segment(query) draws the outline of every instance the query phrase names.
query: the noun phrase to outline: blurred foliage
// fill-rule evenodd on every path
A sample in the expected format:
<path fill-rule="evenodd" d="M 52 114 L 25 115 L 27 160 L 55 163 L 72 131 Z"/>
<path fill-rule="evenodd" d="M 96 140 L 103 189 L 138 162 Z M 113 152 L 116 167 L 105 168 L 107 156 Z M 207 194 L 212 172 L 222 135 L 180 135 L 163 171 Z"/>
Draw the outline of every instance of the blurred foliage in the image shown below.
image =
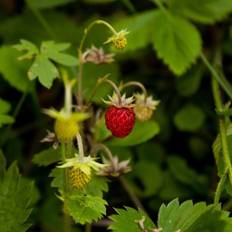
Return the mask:
<path fill-rule="evenodd" d="M 60 160 L 59 151 L 54 151 L 39 142 L 46 134 L 46 129 L 52 129 L 54 124 L 41 113 L 41 108 L 60 107 L 63 103 L 63 88 L 61 82 L 52 71 L 59 72 L 54 63 L 64 64 L 73 79 L 78 75 L 73 67 L 77 61 L 77 47 L 80 42 L 84 28 L 95 19 L 100 18 L 110 21 L 117 29 L 126 28 L 130 31 L 128 38 L 128 45 L 122 53 L 102 44 L 109 34 L 101 31 L 99 26 L 91 31 L 91 35 L 84 46 L 89 48 L 92 44 L 103 47 L 108 52 L 116 52 L 115 63 L 102 65 L 88 64 L 84 67 L 83 74 L 84 95 L 87 101 L 99 76 L 111 73 L 110 79 L 116 82 L 134 80 L 141 81 L 152 95 L 161 100 L 161 104 L 150 121 L 144 124 L 136 123 L 133 133 L 123 139 L 112 138 L 104 126 L 103 116 L 96 123 L 96 127 L 91 129 L 97 142 L 106 141 L 113 152 L 123 159 L 131 159 L 133 171 L 125 176 L 129 186 L 142 201 L 151 219 L 144 212 L 129 208 L 115 210 L 118 215 L 111 216 L 114 222 L 110 227 L 116 231 L 140 231 L 135 220 L 141 220 L 145 217 L 144 228 L 154 228 L 155 224 L 151 220 L 157 221 L 156 226 L 164 228 L 162 232 L 185 231 L 191 232 L 202 231 L 231 231 L 232 224 L 227 212 L 221 211 L 219 206 L 200 203 L 194 204 L 187 200 L 212 202 L 218 179 L 217 175 L 222 177 L 226 169 L 222 154 L 222 146 L 218 129 L 218 122 L 212 95 L 210 75 L 199 58 L 203 51 L 213 57 L 216 48 L 221 48 L 223 70 L 226 76 L 230 77 L 232 73 L 232 29 L 231 22 L 232 0 L 162 0 L 167 10 L 158 9 L 154 1 L 104 0 L 2 0 L 0 4 L 0 133 L 0 145 L 9 164 L 17 159 L 23 177 L 20 176 L 15 163 L 6 169 L 6 162 L 0 152 L 0 231 L 24 231 L 32 224 L 29 231 L 64 232 L 62 221 L 62 206 L 55 195 L 56 190 L 50 188 L 50 184 L 56 188 L 62 186 L 62 176 L 53 164 Z M 68 200 L 68 210 L 74 219 L 82 224 L 89 222 L 89 218 L 97 219 L 107 212 L 109 215 L 115 213 L 114 208 L 120 208 L 124 205 L 132 207 L 132 203 L 115 178 L 108 182 L 103 178 L 91 182 L 87 189 L 86 210 L 88 218 L 76 210 L 83 202 L 82 195 L 77 192 Z M 34 69 L 31 60 L 20 61 L 16 58 L 23 54 L 12 47 L 22 39 L 25 46 L 25 40 L 30 41 L 29 55 L 34 63 Z M 232 190 L 228 178 L 222 193 L 222 200 L 226 208 L 230 211 Z M 98 107 L 102 99 L 111 93 L 110 87 L 102 85 L 93 100 Z M 228 116 L 226 123 L 226 130 L 231 156 L 231 123 Z M 48 90 L 37 81 L 30 82 L 27 72 L 31 65 L 31 79 L 38 77 L 43 85 L 52 89 Z M 3 225 L 6 220 L 21 229 L 6 230 Z M 84 227 L 72 225 L 72 232 L 84 231 Z M 11 195 L 9 199 L 4 197 L 3 191 L 10 190 Z M 93 226 L 93 231 L 106 231 L 101 227 Z M 105 193 L 108 204 L 100 197 Z M 25 177 L 33 179 L 36 187 Z M 46 51 L 42 50 L 43 45 L 48 46 Z M 164 223 L 170 219 L 169 227 Z M 227 101 L 227 95 L 223 94 L 223 98 Z M 11 181 L 11 189 L 6 188 Z M 49 176 L 50 167 L 54 168 Z M 185 202 L 181 204 L 175 198 Z M 32 204 L 34 209 L 31 215 Z M 67 53 L 62 52 L 67 48 Z"/>

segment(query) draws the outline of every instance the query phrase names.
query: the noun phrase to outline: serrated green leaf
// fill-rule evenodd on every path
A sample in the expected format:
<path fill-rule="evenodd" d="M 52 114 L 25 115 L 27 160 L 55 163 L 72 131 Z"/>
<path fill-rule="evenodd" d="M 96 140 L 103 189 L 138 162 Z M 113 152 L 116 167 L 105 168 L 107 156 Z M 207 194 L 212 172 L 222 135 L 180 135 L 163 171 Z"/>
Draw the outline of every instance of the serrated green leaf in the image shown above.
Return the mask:
<path fill-rule="evenodd" d="M 40 166 L 47 166 L 51 164 L 55 163 L 61 160 L 61 152 L 59 148 L 57 149 L 49 148 L 47 149 L 42 151 L 34 155 L 33 159 L 33 163 L 34 163 Z"/>
<path fill-rule="evenodd" d="M 48 0 L 50 1 L 46 0 L 27 0 L 27 4 L 32 7 L 38 9 L 46 9 L 55 7 L 67 4 L 71 2 L 73 2 L 76 0 Z"/>
<path fill-rule="evenodd" d="M 205 118 L 205 116 L 203 112 L 199 107 L 189 104 L 189 105 L 184 106 L 175 114 L 174 119 L 175 126 L 180 130 L 183 131 L 189 131 L 191 132 L 200 129 L 204 122 Z"/>
<path fill-rule="evenodd" d="M 134 16 L 128 17 L 120 20 L 120 19 L 114 24 L 115 28 L 119 29 L 120 30 L 123 28 L 128 30 L 129 32 L 128 36 L 127 37 L 127 45 L 125 49 L 127 51 L 131 51 L 142 48 L 146 47 L 151 41 L 151 34 L 153 33 L 154 29 L 155 28 L 151 27 L 156 16 L 157 10 L 152 10 L 150 11 L 146 11 L 142 13 L 137 14 Z"/>
<path fill-rule="evenodd" d="M 62 51 L 63 51 L 70 47 L 70 44 L 68 43 L 56 43 L 53 41 L 45 41 L 47 42 L 43 42 L 41 46 L 41 53 L 46 56 L 50 59 L 60 64 L 62 64 L 68 66 L 73 66 L 77 65 L 78 61 L 76 57 L 66 54 L 62 53 Z"/>
<path fill-rule="evenodd" d="M 151 120 L 150 121 L 144 122 L 136 122 L 135 126 L 132 132 L 127 137 L 123 138 L 114 138 L 110 140 L 110 141 L 106 143 L 111 146 L 130 146 L 137 145 L 146 141 L 150 139 L 159 133 L 159 126 L 156 121 Z"/>
<path fill-rule="evenodd" d="M 47 58 L 47 57 L 41 54 L 36 57 L 36 58 L 28 72 L 28 75 L 31 80 L 32 80 L 38 77 L 39 80 L 41 84 L 47 88 L 50 88 L 52 85 L 54 79 L 58 77 L 58 71 L 54 64 L 50 61 Z"/>
<path fill-rule="evenodd" d="M 152 34 L 153 45 L 156 51 L 157 51 L 158 57 L 162 59 L 176 75 L 180 75 L 184 73 L 196 60 L 196 58 L 200 55 L 201 49 L 201 44 L 202 44 L 200 35 L 197 29 L 189 22 L 183 18 L 173 15 L 169 12 L 166 14 L 160 10 L 156 15 L 153 25 L 154 31 L 153 36 Z"/>
<path fill-rule="evenodd" d="M 230 0 L 203 0 L 205 1 L 197 0 L 192 1 L 186 0 L 171 0 L 169 1 L 171 10 L 175 13 L 178 14 L 182 15 L 187 18 L 194 20 L 198 22 L 207 24 L 211 24 L 217 21 L 221 20 L 232 12 L 232 1 Z"/>
<path fill-rule="evenodd" d="M 86 195 L 77 195 L 69 198 L 65 199 L 65 203 L 67 207 L 67 209 L 69 213 L 73 218 L 76 223 L 84 224 L 89 223 L 91 223 L 97 221 L 103 217 L 106 213 L 106 207 L 107 203 L 105 200 L 98 196 Z"/>
<path fill-rule="evenodd" d="M 10 46 L 4 46 L 0 48 L 0 73 L 2 73 L 2 77 L 13 87 L 20 91 L 24 92 L 30 90 L 31 86 L 30 82 L 27 77 L 26 74 L 27 71 L 29 66 L 26 64 L 17 60 L 17 58 L 20 54 L 17 50 Z"/>
<path fill-rule="evenodd" d="M 34 196 L 32 192 L 33 188 L 32 182 L 25 182 L 19 174 L 18 169 L 14 162 L 9 168 L 5 174 L 3 179 L 0 184 L 0 206 L 1 204 L 0 211 L 0 232 L 7 232 L 11 231 L 18 232 L 24 232 L 31 226 L 27 221 L 32 211 L 31 207 L 32 199 Z"/>
<path fill-rule="evenodd" d="M 113 222 L 110 226 L 109 229 L 110 229 L 114 232 L 137 232 L 141 232 L 142 231 L 140 226 L 139 225 L 139 221 L 145 220 L 143 224 L 145 229 L 154 229 L 155 227 L 154 223 L 151 220 L 143 211 L 139 210 L 138 211 L 132 208 L 126 207 L 126 209 L 116 209 L 117 214 L 110 217 Z"/>

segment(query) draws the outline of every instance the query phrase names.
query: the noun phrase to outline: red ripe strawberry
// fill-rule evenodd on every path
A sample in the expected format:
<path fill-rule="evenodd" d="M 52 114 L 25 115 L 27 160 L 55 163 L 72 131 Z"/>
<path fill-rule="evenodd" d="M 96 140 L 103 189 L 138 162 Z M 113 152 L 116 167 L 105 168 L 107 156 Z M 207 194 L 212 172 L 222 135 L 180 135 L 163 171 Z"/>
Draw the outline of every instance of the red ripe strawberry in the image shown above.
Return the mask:
<path fill-rule="evenodd" d="M 119 137 L 121 138 L 127 136 L 132 130 L 134 126 L 135 122 L 135 114 L 132 108 L 128 108 L 124 107 L 119 108 L 114 106 L 110 106 L 107 110 L 105 116 L 105 120 L 107 128 L 110 130 L 115 137 Z"/>
<path fill-rule="evenodd" d="M 120 98 L 120 102 L 118 97 L 115 93 L 112 97 L 109 97 L 110 101 L 103 101 L 111 106 L 106 110 L 105 119 L 106 124 L 107 128 L 111 131 L 114 136 L 122 138 L 128 135 L 132 130 L 134 126 L 135 122 L 135 115 L 132 102 L 134 101 L 134 97 L 128 98 L 124 95 Z"/>

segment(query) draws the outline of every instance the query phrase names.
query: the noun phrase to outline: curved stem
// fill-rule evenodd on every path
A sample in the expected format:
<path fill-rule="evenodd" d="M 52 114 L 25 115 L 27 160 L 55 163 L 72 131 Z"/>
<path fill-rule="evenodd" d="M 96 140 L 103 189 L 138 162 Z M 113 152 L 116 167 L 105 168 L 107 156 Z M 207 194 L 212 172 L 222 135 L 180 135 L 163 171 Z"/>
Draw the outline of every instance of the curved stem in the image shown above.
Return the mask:
<path fill-rule="evenodd" d="M 110 150 L 106 145 L 102 144 L 98 143 L 100 144 L 96 144 L 93 148 L 93 152 L 98 152 L 99 150 L 103 150 L 107 155 L 111 161 L 112 159 L 113 161 L 113 156 L 111 151 Z"/>
<path fill-rule="evenodd" d="M 77 134 L 76 137 L 78 145 L 79 153 L 80 160 L 81 159 L 85 158 L 84 157 L 84 152 L 82 138 L 80 134 Z"/>
<path fill-rule="evenodd" d="M 218 183 L 214 198 L 214 204 L 218 204 L 220 200 L 221 195 L 224 185 L 225 182 L 227 177 L 227 172 L 228 174 L 227 169 L 223 175 L 222 177 L 221 175 L 220 181 Z"/>
<path fill-rule="evenodd" d="M 136 86 L 140 88 L 143 92 L 145 96 L 145 100 L 147 96 L 147 91 L 143 84 L 139 82 L 135 81 L 131 81 L 129 82 L 128 82 L 122 85 L 121 89 L 119 90 L 122 90 L 127 87 L 134 86 Z"/>
<path fill-rule="evenodd" d="M 77 92 L 78 100 L 78 104 L 80 108 L 82 107 L 83 103 L 82 89 L 82 85 L 83 67 L 82 54 L 85 41 L 86 41 L 87 36 L 89 32 L 92 28 L 94 25 L 99 24 L 105 25 L 113 34 L 117 34 L 117 32 L 110 24 L 105 21 L 101 20 L 96 20 L 88 25 L 88 27 L 84 30 L 84 34 L 80 43 L 79 50 L 78 48 L 79 66 L 79 72 L 77 80 L 78 82 L 78 94 Z"/>

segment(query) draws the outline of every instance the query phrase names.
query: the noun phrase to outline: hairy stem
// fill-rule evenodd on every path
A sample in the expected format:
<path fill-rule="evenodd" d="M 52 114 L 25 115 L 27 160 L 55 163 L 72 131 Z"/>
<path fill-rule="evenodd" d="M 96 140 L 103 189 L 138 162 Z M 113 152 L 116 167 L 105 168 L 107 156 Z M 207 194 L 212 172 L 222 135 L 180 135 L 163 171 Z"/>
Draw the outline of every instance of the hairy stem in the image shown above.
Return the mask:
<path fill-rule="evenodd" d="M 81 159 L 85 158 L 84 157 L 84 152 L 82 138 L 80 134 L 77 134 L 76 137 L 78 145 L 79 153 L 80 160 Z"/>
<path fill-rule="evenodd" d="M 215 193 L 214 200 L 214 204 L 218 204 L 220 200 L 221 194 L 223 190 L 224 184 L 226 180 L 227 176 L 227 172 L 228 174 L 227 169 L 226 171 L 220 179 L 217 186 Z"/>
<path fill-rule="evenodd" d="M 139 82 L 135 81 L 131 81 L 129 82 L 128 82 L 122 85 L 121 90 L 122 90 L 127 87 L 134 86 L 136 86 L 140 88 L 143 92 L 145 96 L 146 99 L 147 95 L 147 91 L 143 84 Z"/>

